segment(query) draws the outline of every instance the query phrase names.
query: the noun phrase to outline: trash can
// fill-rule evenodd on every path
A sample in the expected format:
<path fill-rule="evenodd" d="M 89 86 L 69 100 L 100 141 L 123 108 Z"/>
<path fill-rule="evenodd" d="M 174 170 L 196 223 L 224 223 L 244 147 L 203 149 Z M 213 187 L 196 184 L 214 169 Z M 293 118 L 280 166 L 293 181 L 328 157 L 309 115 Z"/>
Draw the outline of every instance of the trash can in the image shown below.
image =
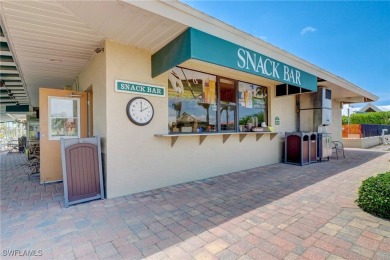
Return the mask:
<path fill-rule="evenodd" d="M 311 132 L 313 133 L 310 133 L 310 163 L 316 163 L 317 161 L 317 134 L 315 132 Z"/>
<path fill-rule="evenodd" d="M 310 158 L 309 153 L 310 155 L 309 146 L 309 135 L 303 135 L 302 140 L 302 161 L 301 165 L 304 164 L 309 164 L 309 160 Z"/>
<path fill-rule="evenodd" d="M 309 145 L 310 134 L 306 132 L 285 132 L 285 163 L 301 165 L 305 165 L 310 163 L 310 143 Z"/>

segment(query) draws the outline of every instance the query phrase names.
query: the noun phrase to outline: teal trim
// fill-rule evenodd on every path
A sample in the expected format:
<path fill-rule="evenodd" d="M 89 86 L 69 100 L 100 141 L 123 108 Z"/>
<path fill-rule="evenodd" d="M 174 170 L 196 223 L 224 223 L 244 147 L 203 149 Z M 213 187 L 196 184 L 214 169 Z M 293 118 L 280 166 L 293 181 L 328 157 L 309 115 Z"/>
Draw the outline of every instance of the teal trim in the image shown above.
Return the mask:
<path fill-rule="evenodd" d="M 11 106 L 6 106 L 6 113 L 19 112 L 29 112 L 29 105 L 15 105 Z"/>
<path fill-rule="evenodd" d="M 191 46 L 190 33 L 190 29 L 188 29 L 157 52 L 152 55 L 152 77 L 155 77 L 163 73 L 179 64 L 191 59 Z"/>
<path fill-rule="evenodd" d="M 188 28 L 187 30 L 152 56 L 152 78 L 190 59 L 194 59 L 237 70 L 256 75 L 306 89 L 312 91 L 317 91 L 317 77 L 313 75 L 259 53 L 203 32 L 193 28 Z"/>
<path fill-rule="evenodd" d="M 115 91 L 120 92 L 128 93 L 132 93 L 148 95 L 152 96 L 165 97 L 165 89 L 164 87 L 146 84 L 134 82 L 123 81 L 119 80 L 115 80 Z"/>

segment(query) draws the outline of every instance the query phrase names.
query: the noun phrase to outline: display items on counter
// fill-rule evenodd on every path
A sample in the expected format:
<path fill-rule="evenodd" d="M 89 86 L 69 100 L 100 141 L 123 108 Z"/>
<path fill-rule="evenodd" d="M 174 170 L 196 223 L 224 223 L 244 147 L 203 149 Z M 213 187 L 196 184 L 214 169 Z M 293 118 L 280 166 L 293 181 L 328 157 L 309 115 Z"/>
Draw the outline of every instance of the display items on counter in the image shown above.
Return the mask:
<path fill-rule="evenodd" d="M 259 132 L 266 132 L 270 130 L 266 126 L 267 117 L 266 119 L 267 96 L 267 88 L 265 87 L 247 83 L 243 82 L 238 82 L 239 102 L 239 128 L 240 132 L 254 131 Z"/>
<path fill-rule="evenodd" d="M 216 76 L 204 73 L 178 67 L 174 67 L 169 73 L 168 80 L 169 114 L 169 132 L 174 133 L 209 132 L 216 132 L 216 127 L 217 108 L 216 101 Z"/>
<path fill-rule="evenodd" d="M 242 132 L 253 131 L 254 128 L 258 131 L 269 131 L 265 126 L 261 127 L 261 123 L 267 122 L 267 88 L 262 86 L 252 84 L 208 74 L 179 67 L 175 67 L 169 72 L 168 79 L 168 110 L 169 114 L 168 127 L 170 133 L 192 133 L 226 131 L 234 132 L 238 131 Z"/>

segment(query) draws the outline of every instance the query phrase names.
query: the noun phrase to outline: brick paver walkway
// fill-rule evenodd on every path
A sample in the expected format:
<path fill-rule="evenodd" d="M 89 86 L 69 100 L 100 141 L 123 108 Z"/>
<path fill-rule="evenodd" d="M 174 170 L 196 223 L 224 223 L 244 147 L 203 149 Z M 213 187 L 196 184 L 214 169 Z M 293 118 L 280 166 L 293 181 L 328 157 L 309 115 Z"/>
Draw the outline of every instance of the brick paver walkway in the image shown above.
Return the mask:
<path fill-rule="evenodd" d="M 86 259 L 122 258 L 131 259 L 320 259 L 390 259 L 390 221 L 368 215 L 355 205 L 357 189 L 364 178 L 389 170 L 390 153 L 361 150 L 346 150 L 347 159 L 335 160 L 302 167 L 284 164 L 276 164 L 202 180 L 112 199 L 95 201 L 64 208 L 62 184 L 40 185 L 37 178 L 27 179 L 24 155 L 1 155 L 1 256 L 20 250 L 19 254 L 42 254 L 43 258 Z"/>

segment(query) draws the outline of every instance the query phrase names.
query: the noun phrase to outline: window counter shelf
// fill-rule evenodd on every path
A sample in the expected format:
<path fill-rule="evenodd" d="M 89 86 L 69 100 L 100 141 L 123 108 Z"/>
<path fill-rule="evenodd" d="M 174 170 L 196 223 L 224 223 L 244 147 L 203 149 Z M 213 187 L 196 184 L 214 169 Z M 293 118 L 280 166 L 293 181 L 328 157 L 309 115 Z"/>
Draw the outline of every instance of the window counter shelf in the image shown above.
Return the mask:
<path fill-rule="evenodd" d="M 167 138 L 171 138 L 171 147 L 173 147 L 179 137 L 190 137 L 199 136 L 199 145 L 201 145 L 208 135 L 209 136 L 222 136 L 222 140 L 224 144 L 227 141 L 231 135 L 239 135 L 239 141 L 242 142 L 247 135 L 256 135 L 256 141 L 257 141 L 264 135 L 269 135 L 271 141 L 276 135 L 277 137 L 278 133 L 279 132 L 267 132 L 263 131 L 265 132 L 220 132 L 216 133 L 212 132 L 206 133 L 191 133 L 169 134 L 156 134 L 153 136 L 158 137 Z"/>

